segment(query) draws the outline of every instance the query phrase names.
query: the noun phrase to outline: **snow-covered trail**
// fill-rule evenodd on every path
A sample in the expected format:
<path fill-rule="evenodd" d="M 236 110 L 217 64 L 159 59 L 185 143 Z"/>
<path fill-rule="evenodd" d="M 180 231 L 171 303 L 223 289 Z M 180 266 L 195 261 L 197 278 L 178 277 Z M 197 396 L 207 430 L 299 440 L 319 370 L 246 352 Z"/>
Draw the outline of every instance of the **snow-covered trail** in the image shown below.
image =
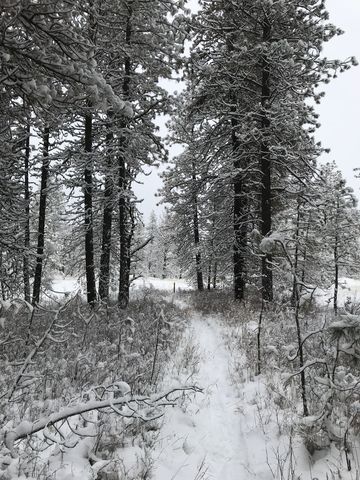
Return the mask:
<path fill-rule="evenodd" d="M 247 443 L 243 430 L 243 416 L 239 410 L 240 400 L 236 390 L 232 385 L 229 373 L 229 366 L 230 356 L 224 344 L 219 323 L 216 319 L 195 316 L 192 320 L 193 339 L 198 345 L 200 357 L 199 368 L 196 378 L 196 383 L 204 389 L 204 394 L 199 396 L 187 407 L 186 412 L 177 409 L 169 410 L 160 434 L 160 440 L 155 452 L 154 458 L 153 479 L 160 480 L 245 480 L 252 478 Z"/>

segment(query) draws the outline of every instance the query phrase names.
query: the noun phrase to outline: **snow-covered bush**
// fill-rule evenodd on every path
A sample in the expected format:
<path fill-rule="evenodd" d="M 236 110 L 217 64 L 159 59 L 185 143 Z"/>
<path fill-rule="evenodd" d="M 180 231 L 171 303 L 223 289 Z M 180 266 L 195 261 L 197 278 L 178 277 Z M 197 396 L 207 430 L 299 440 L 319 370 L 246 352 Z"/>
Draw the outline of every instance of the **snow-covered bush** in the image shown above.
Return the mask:
<path fill-rule="evenodd" d="M 307 449 L 312 454 L 318 450 L 334 448 L 342 460 L 343 469 L 359 470 L 358 460 L 355 454 L 359 446 L 359 367 L 360 323 L 358 315 L 345 312 L 339 317 L 335 317 L 332 311 L 304 303 L 300 305 L 299 318 L 304 358 L 304 365 L 306 396 L 309 413 L 304 418 L 302 409 L 300 371 L 298 353 L 297 328 L 294 319 L 295 310 L 281 301 L 261 307 L 255 297 L 242 303 L 234 302 L 224 291 L 219 294 L 207 292 L 203 295 L 191 294 L 195 306 L 207 314 L 219 314 L 227 327 L 227 342 L 232 354 L 232 373 L 235 383 L 243 385 L 250 381 L 266 385 L 258 409 L 259 422 L 264 423 L 270 414 L 271 421 L 276 423 L 278 433 L 296 437 Z M 258 339 L 260 317 L 261 319 L 261 334 L 260 353 Z M 348 304 L 347 309 L 356 312 L 356 306 Z M 261 363 L 261 376 L 257 375 L 259 359 Z"/>
<path fill-rule="evenodd" d="M 0 478 L 11 479 L 24 475 L 28 478 L 49 478 L 57 469 L 61 470 L 63 461 L 71 466 L 74 462 L 82 465 L 82 478 L 92 478 L 97 467 L 103 469 L 107 461 L 121 462 L 121 451 L 135 445 L 143 451 L 153 435 L 145 433 L 157 430 L 156 420 L 162 412 L 160 404 L 172 403 L 174 395 L 154 395 L 164 367 L 182 332 L 183 324 L 176 306 L 148 295 L 133 302 L 126 311 L 109 305 L 92 310 L 77 297 L 64 306 L 33 310 L 23 302 L 16 302 L 3 309 L 0 326 L 4 334 L 0 343 L 0 422 L 2 427 L 0 433 Z"/>

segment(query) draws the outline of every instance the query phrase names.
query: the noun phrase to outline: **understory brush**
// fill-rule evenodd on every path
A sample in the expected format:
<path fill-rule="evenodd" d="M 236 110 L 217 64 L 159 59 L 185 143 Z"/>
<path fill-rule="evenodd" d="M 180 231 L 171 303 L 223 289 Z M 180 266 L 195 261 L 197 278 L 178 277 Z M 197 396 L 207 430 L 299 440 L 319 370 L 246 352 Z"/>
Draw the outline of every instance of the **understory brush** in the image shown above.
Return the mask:
<path fill-rule="evenodd" d="M 20 300 L 2 305 L 0 328 L 2 332 L 0 343 L 0 463 L 0 478 L 57 478 L 57 471 L 83 467 L 77 478 L 108 479 L 112 478 L 141 479 L 149 478 L 151 463 L 147 451 L 154 441 L 164 406 L 173 404 L 177 396 L 182 395 L 183 387 L 163 394 L 156 393 L 166 365 L 183 332 L 184 316 L 176 306 L 150 292 L 145 292 L 123 310 L 116 305 L 104 304 L 91 309 L 77 296 L 63 305 L 51 305 L 34 309 Z M 130 472 L 136 464 L 138 468 Z"/>
<path fill-rule="evenodd" d="M 319 458 L 326 458 L 327 466 L 322 475 L 315 471 L 311 478 L 348 479 L 359 480 L 360 390 L 360 319 L 357 306 L 349 300 L 341 313 L 336 317 L 330 308 L 321 308 L 312 303 L 302 304 L 298 312 L 298 326 L 295 320 L 295 309 L 281 301 L 262 305 L 253 298 L 243 303 L 235 302 L 227 292 L 205 292 L 190 295 L 193 305 L 205 314 L 220 315 L 223 322 L 227 343 L 231 352 L 233 381 L 244 389 L 249 382 L 265 387 L 249 401 L 256 404 L 256 414 L 259 426 L 265 431 L 272 428 L 280 437 L 284 435 L 291 440 L 282 453 L 277 452 L 277 459 L 288 459 L 274 474 L 274 478 L 297 479 L 293 459 L 294 451 L 305 446 L 310 465 L 317 464 Z M 304 400 L 307 410 L 305 416 L 303 410 Z"/>

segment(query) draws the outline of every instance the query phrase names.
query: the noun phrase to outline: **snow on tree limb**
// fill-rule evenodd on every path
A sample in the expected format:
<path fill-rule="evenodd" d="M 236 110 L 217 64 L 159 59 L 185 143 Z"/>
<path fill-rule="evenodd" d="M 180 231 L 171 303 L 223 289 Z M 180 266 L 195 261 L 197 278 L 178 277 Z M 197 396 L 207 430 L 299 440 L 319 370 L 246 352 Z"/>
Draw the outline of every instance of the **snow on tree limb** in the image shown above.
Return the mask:
<path fill-rule="evenodd" d="M 311 360 L 304 364 L 299 370 L 292 374 L 287 377 L 284 383 L 286 385 L 288 384 L 291 379 L 298 375 L 299 375 L 308 368 L 318 364 L 328 365 L 325 359 L 313 359 L 315 360 Z"/>
<path fill-rule="evenodd" d="M 120 411 L 116 406 L 129 406 L 133 413 L 137 411 L 131 404 L 138 405 L 143 402 L 147 407 L 163 407 L 169 405 L 174 405 L 174 401 L 169 398 L 172 394 L 179 392 L 191 392 L 202 393 L 201 389 L 195 386 L 185 386 L 172 389 L 163 393 L 151 396 L 134 396 L 129 399 L 127 395 L 117 398 L 113 398 L 100 401 L 92 401 L 78 404 L 74 406 L 66 407 L 60 411 L 41 418 L 33 422 L 24 421 L 17 425 L 13 430 L 6 432 L 4 442 L 7 449 L 15 456 L 14 447 L 15 442 L 28 437 L 63 420 L 66 420 L 74 416 L 83 414 L 91 411 L 109 408 L 121 415 L 129 417 L 130 416 Z M 152 420 L 153 417 L 147 419 L 140 415 L 130 415 L 145 420 Z M 162 412 L 157 418 L 163 414 Z"/>

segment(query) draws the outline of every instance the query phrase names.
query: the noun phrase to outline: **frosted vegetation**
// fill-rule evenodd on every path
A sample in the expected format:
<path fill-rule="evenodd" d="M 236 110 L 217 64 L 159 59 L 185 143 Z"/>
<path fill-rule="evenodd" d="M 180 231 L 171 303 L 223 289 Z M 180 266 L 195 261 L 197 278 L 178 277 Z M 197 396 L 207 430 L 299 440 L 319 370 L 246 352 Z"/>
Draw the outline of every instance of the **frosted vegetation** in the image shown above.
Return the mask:
<path fill-rule="evenodd" d="M 323 96 L 322 86 L 357 64 L 355 57 L 338 60 L 324 57 L 323 44 L 344 32 L 329 22 L 325 2 L 316 0 L 263 0 L 201 1 L 199 11 L 193 15 L 183 0 L 2 0 L 0 12 L 0 480 L 360 480 L 360 312 L 359 247 L 360 217 L 356 197 L 334 163 L 319 163 L 319 157 L 327 150 L 315 139 L 320 120 L 315 108 Z M 167 208 L 144 221 L 134 187 L 145 172 L 161 163 L 166 164 L 158 200 Z M 162 138 L 156 123 L 168 118 L 168 138 Z M 167 86 L 178 80 L 181 93 L 169 93 Z M 182 153 L 169 160 L 168 146 L 175 146 Z"/>

